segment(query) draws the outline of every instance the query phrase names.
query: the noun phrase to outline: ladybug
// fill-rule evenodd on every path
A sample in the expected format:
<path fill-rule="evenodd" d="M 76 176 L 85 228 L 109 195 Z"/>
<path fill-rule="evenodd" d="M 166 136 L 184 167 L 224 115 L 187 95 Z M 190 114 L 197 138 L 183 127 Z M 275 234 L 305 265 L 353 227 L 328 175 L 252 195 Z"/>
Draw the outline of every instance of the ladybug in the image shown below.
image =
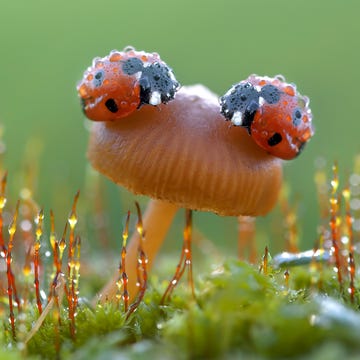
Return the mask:
<path fill-rule="evenodd" d="M 145 104 L 156 106 L 162 103 L 166 103 L 173 99 L 180 86 L 173 73 L 166 63 L 162 61 L 157 53 L 148 53 L 128 47 L 122 51 L 112 50 L 108 56 L 101 58 L 95 58 L 90 66 L 84 73 L 83 79 L 77 84 L 77 89 L 82 105 L 83 110 L 85 114 L 89 119 L 97 121 L 110 121 L 119 119 L 127 116 Z"/>
<path fill-rule="evenodd" d="M 232 86 L 220 99 L 220 110 L 225 119 L 231 121 L 233 125 L 244 127 L 256 143 L 267 152 L 282 159 L 288 160 L 292 159 L 300 154 L 308 140 L 313 136 L 314 132 L 312 125 L 312 115 L 309 105 L 309 99 L 305 96 L 300 95 L 296 88 L 296 85 L 287 83 L 281 75 L 272 78 L 265 76 L 251 75 L 247 79 Z"/>

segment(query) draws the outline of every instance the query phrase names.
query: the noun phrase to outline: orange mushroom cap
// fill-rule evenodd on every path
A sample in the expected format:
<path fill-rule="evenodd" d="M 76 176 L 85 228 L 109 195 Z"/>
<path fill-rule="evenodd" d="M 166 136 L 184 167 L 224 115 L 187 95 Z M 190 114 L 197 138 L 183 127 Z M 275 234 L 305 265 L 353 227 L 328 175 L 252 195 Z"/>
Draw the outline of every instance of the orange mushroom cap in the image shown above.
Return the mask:
<path fill-rule="evenodd" d="M 116 183 L 122 185 L 134 193 L 146 195 L 156 199 L 165 200 L 181 207 L 205 211 L 209 211 L 228 216 L 248 215 L 255 216 L 266 214 L 275 204 L 282 180 L 282 164 L 281 160 L 268 154 L 256 145 L 243 128 L 230 126 L 223 119 L 219 111 L 218 97 L 202 85 L 181 88 L 174 100 L 166 105 L 162 104 L 157 107 L 144 107 L 118 122 L 97 122 L 92 125 L 88 153 L 88 157 L 93 167 Z"/>

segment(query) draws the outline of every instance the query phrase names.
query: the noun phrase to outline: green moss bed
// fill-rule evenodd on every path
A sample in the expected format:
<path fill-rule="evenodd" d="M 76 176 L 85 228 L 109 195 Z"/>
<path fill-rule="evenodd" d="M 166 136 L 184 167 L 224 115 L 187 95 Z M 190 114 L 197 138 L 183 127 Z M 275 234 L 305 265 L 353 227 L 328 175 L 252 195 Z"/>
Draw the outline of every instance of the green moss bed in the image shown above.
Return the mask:
<path fill-rule="evenodd" d="M 290 268 L 288 282 L 284 278 L 284 270 L 273 270 L 270 265 L 267 274 L 260 272 L 258 267 L 231 258 L 217 269 L 196 275 L 196 298 L 194 299 L 185 280 L 179 285 L 166 305 L 158 305 L 167 284 L 152 277 L 146 295 L 136 311 L 127 320 L 121 304 L 97 305 L 94 310 L 85 299 L 80 298 L 76 316 L 76 333 L 74 339 L 70 336 L 68 314 L 65 301 L 61 309 L 61 326 L 55 326 L 57 319 L 49 313 L 42 325 L 25 347 L 21 342 L 22 335 L 18 333 L 16 343 L 12 338 L 10 325 L 7 320 L 7 313 L 3 314 L 3 329 L 0 335 L 0 340 L 3 346 L 0 352 L 0 359 L 16 359 L 24 356 L 31 359 L 45 358 L 51 359 L 206 359 L 357 359 L 360 355 L 360 330 L 359 297 L 357 291 L 351 302 L 346 282 L 340 287 L 331 265 L 310 270 L 311 266 Z M 35 302 L 25 312 L 19 321 L 29 330 L 38 316 Z"/>

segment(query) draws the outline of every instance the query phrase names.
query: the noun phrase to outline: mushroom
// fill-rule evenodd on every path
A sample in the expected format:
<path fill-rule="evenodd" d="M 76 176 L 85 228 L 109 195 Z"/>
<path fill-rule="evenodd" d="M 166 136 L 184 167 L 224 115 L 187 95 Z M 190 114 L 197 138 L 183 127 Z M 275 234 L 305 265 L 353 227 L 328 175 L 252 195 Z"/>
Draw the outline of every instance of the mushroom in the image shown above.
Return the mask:
<path fill-rule="evenodd" d="M 146 234 L 144 249 L 148 259 L 149 270 L 178 209 L 183 208 L 213 212 L 222 216 L 256 216 L 268 214 L 276 202 L 282 180 L 282 161 L 270 155 L 255 144 L 244 128 L 231 126 L 223 120 L 219 110 L 218 97 L 200 84 L 181 88 L 174 100 L 165 105 L 161 104 L 157 107 L 144 106 L 132 114 L 118 121 L 93 123 L 87 155 L 93 167 L 116 183 L 123 186 L 135 194 L 148 195 L 151 199 L 143 218 L 143 224 Z M 136 294 L 136 270 L 139 235 L 135 233 L 130 240 L 127 250 L 127 270 L 129 281 L 128 288 L 131 298 Z M 101 291 L 102 299 L 116 299 L 118 271 Z"/>

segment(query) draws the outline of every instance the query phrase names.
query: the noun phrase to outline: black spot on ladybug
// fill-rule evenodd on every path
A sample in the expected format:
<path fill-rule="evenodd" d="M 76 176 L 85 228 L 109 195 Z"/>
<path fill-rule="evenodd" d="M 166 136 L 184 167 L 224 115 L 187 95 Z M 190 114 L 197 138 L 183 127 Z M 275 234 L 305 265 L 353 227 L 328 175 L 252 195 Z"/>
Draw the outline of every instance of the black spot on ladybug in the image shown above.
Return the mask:
<path fill-rule="evenodd" d="M 276 104 L 280 99 L 280 92 L 278 88 L 273 85 L 269 84 L 264 86 L 261 89 L 260 94 L 268 104 Z"/>
<path fill-rule="evenodd" d="M 123 62 L 122 67 L 123 72 L 128 75 L 132 75 L 143 70 L 144 65 L 142 61 L 139 59 L 135 57 L 133 57 Z"/>
<path fill-rule="evenodd" d="M 293 112 L 292 117 L 292 121 L 294 126 L 299 126 L 301 122 L 302 117 L 302 113 L 300 109 L 298 108 L 296 108 Z"/>
<path fill-rule="evenodd" d="M 172 71 L 167 65 L 163 63 L 156 62 L 148 66 L 144 67 L 139 81 L 140 87 L 140 104 L 148 104 L 152 93 L 156 92 L 160 93 L 161 101 L 162 103 L 166 103 L 174 98 L 175 94 L 178 89 L 180 85 L 172 73 Z"/>
<path fill-rule="evenodd" d="M 280 133 L 275 133 L 274 135 L 269 138 L 267 142 L 268 142 L 268 145 L 272 147 L 273 146 L 277 145 L 278 144 L 282 141 L 282 137 Z"/>
<path fill-rule="evenodd" d="M 102 85 L 105 75 L 105 74 L 104 70 L 100 70 L 94 75 L 93 84 L 96 87 L 100 87 Z"/>
<path fill-rule="evenodd" d="M 243 119 L 242 126 L 248 127 L 252 121 L 256 111 L 259 107 L 259 94 L 257 90 L 249 83 L 240 83 L 233 86 L 231 91 L 220 98 L 220 113 L 224 116 L 226 120 L 231 120 L 235 112 L 241 112 L 243 115 Z"/>
<path fill-rule="evenodd" d="M 118 107 L 114 99 L 111 98 L 109 99 L 105 102 L 105 105 L 110 112 L 115 113 L 118 111 Z"/>

